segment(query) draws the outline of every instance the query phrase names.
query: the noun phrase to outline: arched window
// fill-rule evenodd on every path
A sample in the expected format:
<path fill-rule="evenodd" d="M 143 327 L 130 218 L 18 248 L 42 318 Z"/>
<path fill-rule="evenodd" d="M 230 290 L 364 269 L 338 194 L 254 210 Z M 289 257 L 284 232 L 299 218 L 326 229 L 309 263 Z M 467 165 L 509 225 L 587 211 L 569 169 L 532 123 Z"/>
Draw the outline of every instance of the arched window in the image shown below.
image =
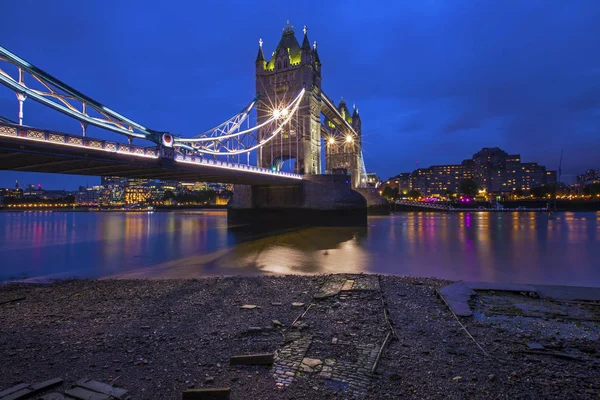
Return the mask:
<path fill-rule="evenodd" d="M 281 69 L 281 62 L 278 62 L 277 65 L 277 69 Z"/>
<path fill-rule="evenodd" d="M 287 68 L 288 66 L 288 62 L 286 61 L 284 61 L 284 68 Z"/>

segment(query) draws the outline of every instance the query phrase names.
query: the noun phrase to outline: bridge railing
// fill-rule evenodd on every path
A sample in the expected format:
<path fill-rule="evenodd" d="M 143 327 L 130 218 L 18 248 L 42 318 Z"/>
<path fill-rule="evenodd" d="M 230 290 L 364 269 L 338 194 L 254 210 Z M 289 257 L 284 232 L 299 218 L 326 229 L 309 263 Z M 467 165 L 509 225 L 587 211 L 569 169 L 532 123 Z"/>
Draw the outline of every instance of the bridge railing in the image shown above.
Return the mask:
<path fill-rule="evenodd" d="M 160 158 L 160 152 L 158 148 L 154 147 L 143 147 L 111 141 L 96 139 L 85 136 L 73 135 L 51 131 L 43 130 L 2 122 L 0 125 L 0 136 L 6 136 L 30 141 L 43 142 L 48 144 L 81 148 L 119 154 L 123 154 L 136 157 L 141 157 L 157 159 Z M 250 165 L 240 164 L 222 160 L 211 159 L 196 155 L 188 155 L 175 151 L 175 161 L 199 165 L 206 165 L 214 167 L 240 171 L 246 171 L 254 173 L 272 175 L 301 180 L 302 176 L 297 174 L 281 171 L 275 171 Z"/>
<path fill-rule="evenodd" d="M 0 135 L 13 137 L 27 140 L 87 149 L 130 155 L 137 157 L 154 158 L 158 158 L 159 154 L 156 147 L 143 147 L 87 137 L 37 129 L 1 123 L 0 126 Z"/>
<path fill-rule="evenodd" d="M 175 161 L 202 165 L 206 165 L 220 168 L 224 168 L 243 171 L 280 176 L 299 180 L 303 179 L 301 175 L 282 171 L 276 171 L 247 164 L 241 164 L 225 161 L 207 158 L 197 155 L 188 155 L 178 152 L 175 155 Z"/>

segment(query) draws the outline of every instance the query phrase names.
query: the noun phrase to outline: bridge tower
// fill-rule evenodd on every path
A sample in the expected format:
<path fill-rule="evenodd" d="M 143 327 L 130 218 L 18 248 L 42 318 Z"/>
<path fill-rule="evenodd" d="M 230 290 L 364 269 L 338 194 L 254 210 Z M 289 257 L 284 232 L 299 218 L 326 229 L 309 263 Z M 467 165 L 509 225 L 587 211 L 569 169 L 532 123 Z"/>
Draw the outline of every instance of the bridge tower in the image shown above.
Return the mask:
<path fill-rule="evenodd" d="M 337 124 L 328 118 L 326 113 L 322 129 L 325 142 L 326 173 L 333 173 L 334 169 L 341 168 L 346 169 L 352 176 L 352 184 L 353 188 L 365 186 L 366 173 L 363 169 L 362 148 L 362 130 L 361 121 L 358 109 L 354 106 L 352 114 L 348 110 L 346 103 L 342 98 L 337 107 L 338 113 L 345 122 L 353 129 L 350 130 L 339 118 Z"/>
<path fill-rule="evenodd" d="M 261 38 L 256 62 L 256 90 L 260 98 L 257 110 L 257 123 L 260 124 L 272 116 L 274 111 L 293 100 L 304 87 L 306 91 L 296 115 L 279 135 L 259 150 L 258 157 L 258 166 L 266 168 L 280 169 L 283 163 L 290 159 L 296 159 L 295 173 L 312 175 L 321 173 L 321 121 L 320 117 L 322 105 L 321 92 L 321 65 L 317 50 L 316 43 L 311 47 L 307 34 L 307 28 L 303 27 L 304 36 L 301 46 L 297 41 L 293 27 L 288 22 L 278 44 L 269 61 L 265 58 Z M 258 131 L 258 141 L 269 136 L 271 127 L 266 126 Z"/>

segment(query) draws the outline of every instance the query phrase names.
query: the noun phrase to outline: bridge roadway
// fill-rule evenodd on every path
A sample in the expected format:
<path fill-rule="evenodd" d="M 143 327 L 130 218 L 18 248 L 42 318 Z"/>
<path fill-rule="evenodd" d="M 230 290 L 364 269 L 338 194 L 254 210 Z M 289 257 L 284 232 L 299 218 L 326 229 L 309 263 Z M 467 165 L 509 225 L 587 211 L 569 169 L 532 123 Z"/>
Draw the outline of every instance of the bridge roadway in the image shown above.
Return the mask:
<path fill-rule="evenodd" d="M 0 121 L 0 170 L 100 176 L 116 176 L 129 178 L 175 180 L 180 181 L 201 181 L 253 185 L 295 185 L 301 182 L 303 176 L 284 172 L 275 172 L 253 166 L 209 159 L 182 154 L 170 148 L 144 147 L 27 127 Z"/>

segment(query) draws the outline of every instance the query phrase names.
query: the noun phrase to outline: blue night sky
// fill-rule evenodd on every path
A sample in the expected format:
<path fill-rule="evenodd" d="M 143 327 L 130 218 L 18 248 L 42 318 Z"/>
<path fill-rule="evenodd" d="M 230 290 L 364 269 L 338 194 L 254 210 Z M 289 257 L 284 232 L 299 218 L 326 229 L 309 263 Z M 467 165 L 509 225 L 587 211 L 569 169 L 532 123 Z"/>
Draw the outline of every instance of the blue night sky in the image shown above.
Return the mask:
<path fill-rule="evenodd" d="M 484 147 L 498 146 L 511 153 L 521 153 L 523 161 L 536 161 L 556 170 L 561 152 L 564 148 L 563 175 L 565 181 L 589 168 L 600 168 L 600 0 L 430 0 L 377 2 L 355 1 L 254 2 L 238 1 L 53 1 L 21 0 L 2 2 L 1 45 L 100 102 L 151 128 L 185 134 L 200 133 L 240 110 L 255 95 L 254 64 L 260 37 L 267 55 L 273 52 L 288 18 L 302 41 L 302 26 L 307 24 L 310 41 L 317 40 L 323 68 L 323 89 L 331 98 L 357 104 L 363 121 L 364 151 L 367 168 L 385 179 L 400 172 L 413 171 L 417 159 L 420 166 L 459 162 Z M 40 183 L 48 188 L 74 189 L 81 184 L 97 184 L 100 178 L 21 173 L 1 171 L 0 187 L 13 186 L 15 178 L 24 183 Z M 25 104 L 25 124 L 79 134 L 79 123 L 42 107 L 29 100 Z M 17 120 L 17 104 L 14 93 L 0 85 L 0 115 Z M 90 135 L 115 139 L 115 135 L 90 130 Z"/>

